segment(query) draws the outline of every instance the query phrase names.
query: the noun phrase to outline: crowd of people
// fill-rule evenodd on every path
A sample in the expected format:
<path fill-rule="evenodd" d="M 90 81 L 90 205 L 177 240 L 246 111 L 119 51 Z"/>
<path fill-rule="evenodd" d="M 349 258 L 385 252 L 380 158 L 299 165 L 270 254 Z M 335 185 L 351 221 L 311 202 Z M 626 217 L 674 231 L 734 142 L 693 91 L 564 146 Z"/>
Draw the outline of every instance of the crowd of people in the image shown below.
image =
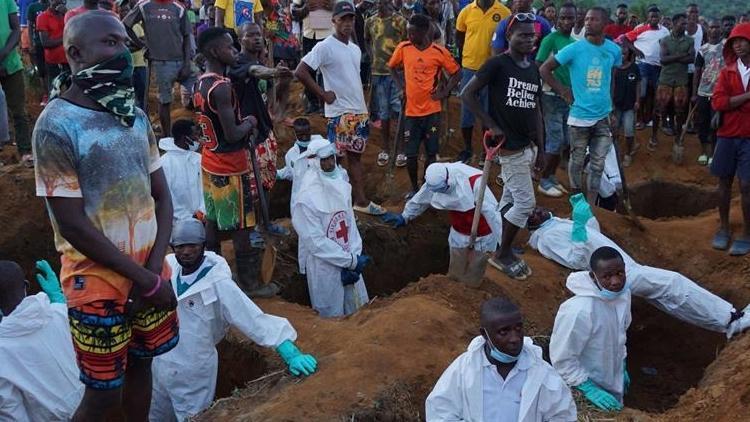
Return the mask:
<path fill-rule="evenodd" d="M 362 272 L 373 261 L 363 249 L 357 214 L 375 216 L 395 227 L 406 225 L 430 207 L 450 212 L 450 253 L 468 248 L 487 254 L 489 264 L 512 280 L 526 280 L 533 271 L 514 246 L 521 229 L 532 231 L 530 246 L 543 256 L 573 270 L 565 284 L 574 295 L 560 306 L 551 337 L 549 364 L 524 332 L 521 310 L 507 298 L 489 299 L 481 308 L 479 335 L 442 375 L 426 402 L 426 420 L 577 420 L 571 387 L 601 410 L 619 411 L 628 388 L 626 333 L 631 320 L 631 296 L 638 296 L 678 319 L 732 337 L 750 327 L 750 307 L 740 310 L 679 273 L 638 264 L 600 231 L 589 204 L 616 210 L 621 167 L 630 167 L 639 148 L 635 131 L 651 126 L 649 151 L 668 135 L 677 156 L 682 154 L 686 133 L 695 130 L 703 148 L 696 160 L 718 178 L 720 226 L 711 245 L 738 257 L 750 253 L 750 105 L 750 24 L 729 16 L 703 19 L 696 3 L 666 19 L 657 5 L 649 6 L 641 24 L 623 3 L 613 10 L 549 3 L 534 11 L 531 0 L 453 2 L 449 0 L 253 0 L 120 0 L 88 0 L 69 10 L 65 0 L 0 1 L 0 146 L 10 142 L 9 116 L 21 166 L 34 167 L 37 196 L 45 199 L 61 262 L 60 279 L 44 260 L 36 263 L 41 293 L 29 296 L 23 270 L 14 262 L 0 261 L 0 349 L 12 364 L 0 368 L 0 419 L 99 421 L 120 408 L 128 420 L 184 420 L 205 410 L 214 399 L 218 369 L 216 345 L 232 327 L 261 346 L 274 348 L 294 376 L 313 375 L 318 361 L 295 346 L 297 332 L 285 318 L 264 313 L 251 298 L 276 296 L 280 286 L 263 278 L 260 265 L 271 255 L 270 237 L 288 235 L 288 229 L 269 219 L 269 195 L 278 180 L 292 181 L 289 211 L 298 242 L 299 273 L 306 277 L 312 308 L 323 318 L 351 315 L 370 301 Z M 410 183 L 402 212 L 391 212 L 367 197 L 363 159 L 372 127 L 381 132 L 377 166 L 405 167 Z M 451 96 L 460 101 L 462 149 L 454 161 L 445 156 Z M 31 131 L 24 70 L 40 82 L 42 110 Z M 739 177 L 744 232 L 732 238 L 729 209 L 734 177 Z M 536 192 L 555 199 L 570 195 L 572 219 L 561 219 L 536 204 Z M 296 80 L 305 88 L 305 116 L 288 116 L 292 83 Z M 296 138 L 277 169 L 278 144 L 273 130 L 290 125 Z M 487 189 L 481 167 L 499 165 L 500 200 Z M 175 93 L 192 117 L 172 121 Z M 324 134 L 315 134 L 310 116 L 322 113 L 327 121 Z M 221 254 L 224 240 L 232 240 L 234 269 Z M 567 181 L 557 179 L 558 167 L 567 159 Z M 479 132 L 485 153 L 473 154 Z M 616 154 L 621 132 L 625 148 Z"/>

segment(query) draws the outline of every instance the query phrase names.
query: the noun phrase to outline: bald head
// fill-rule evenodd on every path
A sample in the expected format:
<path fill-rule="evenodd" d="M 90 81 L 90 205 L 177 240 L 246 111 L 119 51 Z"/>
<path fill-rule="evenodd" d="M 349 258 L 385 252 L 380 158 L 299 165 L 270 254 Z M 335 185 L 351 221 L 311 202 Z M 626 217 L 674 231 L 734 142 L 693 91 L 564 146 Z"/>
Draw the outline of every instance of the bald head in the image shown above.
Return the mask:
<path fill-rule="evenodd" d="M 10 261 L 0 260 L 0 309 L 4 315 L 9 315 L 23 299 L 25 296 L 25 276 L 23 270 L 17 263 Z"/>
<path fill-rule="evenodd" d="M 92 66 L 127 50 L 126 44 L 128 36 L 123 24 L 111 12 L 103 10 L 93 10 L 76 16 L 66 23 L 63 36 L 63 45 L 70 65 L 73 72 Z"/>

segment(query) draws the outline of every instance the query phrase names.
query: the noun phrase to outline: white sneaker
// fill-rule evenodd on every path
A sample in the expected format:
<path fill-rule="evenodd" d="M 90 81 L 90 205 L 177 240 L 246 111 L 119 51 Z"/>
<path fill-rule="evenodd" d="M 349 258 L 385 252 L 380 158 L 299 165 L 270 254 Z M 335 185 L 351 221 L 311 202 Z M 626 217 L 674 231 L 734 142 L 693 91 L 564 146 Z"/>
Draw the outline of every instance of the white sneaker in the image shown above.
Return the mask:
<path fill-rule="evenodd" d="M 538 192 L 550 197 L 555 197 L 555 198 L 563 196 L 563 193 L 558 189 L 554 186 L 550 186 L 550 187 L 546 189 L 540 184 L 537 188 Z"/>
<path fill-rule="evenodd" d="M 396 167 L 405 167 L 407 163 L 407 156 L 406 158 L 405 154 L 398 154 L 396 160 L 396 164 L 395 162 Z"/>
<path fill-rule="evenodd" d="M 728 327 L 726 333 L 727 339 L 730 339 L 734 336 L 741 333 L 746 330 L 750 328 L 750 304 L 743 311 L 744 315 L 738 319 L 732 322 Z"/>

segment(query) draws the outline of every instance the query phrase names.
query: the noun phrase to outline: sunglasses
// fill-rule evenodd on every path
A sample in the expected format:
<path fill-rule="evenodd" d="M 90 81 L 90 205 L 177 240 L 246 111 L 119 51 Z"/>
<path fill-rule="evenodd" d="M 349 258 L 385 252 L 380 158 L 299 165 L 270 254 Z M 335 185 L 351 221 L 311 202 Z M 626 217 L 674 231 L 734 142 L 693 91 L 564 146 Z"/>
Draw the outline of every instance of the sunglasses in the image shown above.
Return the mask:
<path fill-rule="evenodd" d="M 516 22 L 536 22 L 537 18 L 535 14 L 526 12 L 524 13 L 519 13 L 512 15 L 508 24 L 506 28 L 506 37 L 509 32 L 512 26 Z"/>

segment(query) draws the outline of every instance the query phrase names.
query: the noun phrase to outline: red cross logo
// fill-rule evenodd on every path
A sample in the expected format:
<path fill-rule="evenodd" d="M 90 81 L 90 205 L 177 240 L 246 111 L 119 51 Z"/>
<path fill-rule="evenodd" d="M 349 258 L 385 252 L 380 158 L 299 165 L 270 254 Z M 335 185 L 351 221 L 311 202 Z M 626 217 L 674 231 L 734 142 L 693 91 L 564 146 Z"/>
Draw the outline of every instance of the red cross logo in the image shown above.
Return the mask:
<path fill-rule="evenodd" d="M 335 233 L 337 238 L 342 239 L 343 239 L 344 243 L 348 243 L 348 227 L 346 224 L 345 220 L 341 220 L 339 224 L 339 228 Z"/>

